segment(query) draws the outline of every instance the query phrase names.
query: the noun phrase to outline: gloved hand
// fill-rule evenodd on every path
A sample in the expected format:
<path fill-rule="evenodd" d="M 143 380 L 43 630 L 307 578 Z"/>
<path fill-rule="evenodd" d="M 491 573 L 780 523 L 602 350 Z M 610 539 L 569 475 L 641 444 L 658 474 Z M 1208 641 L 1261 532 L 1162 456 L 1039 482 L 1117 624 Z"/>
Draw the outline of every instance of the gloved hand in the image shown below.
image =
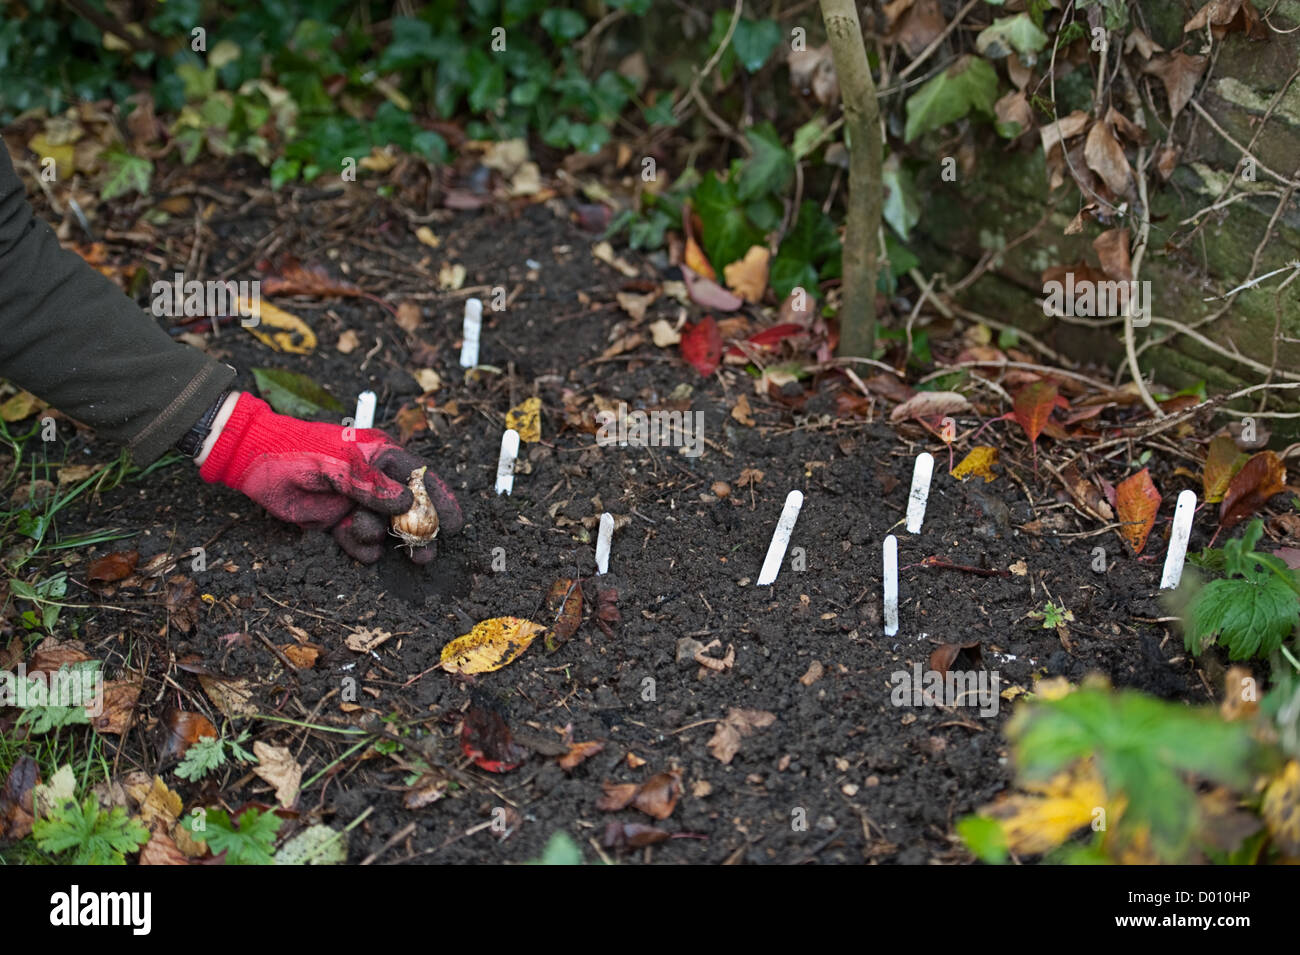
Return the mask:
<path fill-rule="evenodd" d="M 278 518 L 311 529 L 332 529 L 333 537 L 346 552 L 364 564 L 378 560 L 389 537 L 390 518 L 411 509 L 413 496 L 407 485 L 411 472 L 425 463 L 399 446 L 382 430 L 347 428 L 331 424 L 306 422 L 273 412 L 267 403 L 247 393 L 240 395 L 199 472 L 208 483 L 220 483 L 246 494 Z M 451 491 L 433 471 L 425 471 L 424 483 L 439 517 L 439 534 L 457 533 L 463 525 L 463 515 Z M 435 555 L 434 544 L 413 549 L 411 559 L 418 564 L 428 563 Z"/>

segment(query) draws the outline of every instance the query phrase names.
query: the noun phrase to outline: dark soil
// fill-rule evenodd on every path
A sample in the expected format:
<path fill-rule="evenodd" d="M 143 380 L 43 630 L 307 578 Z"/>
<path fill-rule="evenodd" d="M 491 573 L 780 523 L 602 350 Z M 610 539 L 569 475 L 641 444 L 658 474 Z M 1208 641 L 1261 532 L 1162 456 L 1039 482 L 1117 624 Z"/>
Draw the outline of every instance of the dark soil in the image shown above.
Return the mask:
<path fill-rule="evenodd" d="M 377 206 L 341 240 L 324 229 L 338 211 L 327 201 L 302 204 L 289 227 L 271 214 L 216 226 L 231 242 L 220 272 L 276 227 L 303 262 L 347 263 L 349 277 L 395 303 L 418 296 L 443 383 L 430 427 L 410 442 L 457 491 L 469 522 L 427 569 L 414 568 L 396 548 L 373 568 L 352 561 L 326 536 L 279 524 L 232 492 L 201 484 L 187 466 L 177 466 L 73 508 L 59 521 L 65 535 L 108 525 L 133 529 L 143 560 L 162 550 L 186 554 L 221 530 L 202 573 L 188 571 L 205 601 L 192 634 L 167 626 L 156 598 L 72 596 L 144 613 L 87 612 L 80 635 L 113 672 L 129 649 L 149 648 L 141 725 L 122 740 L 122 765 L 160 771 L 157 725 L 175 705 L 221 718 L 177 659 L 196 654 L 208 668 L 251 683 L 259 711 L 307 722 L 353 727 L 369 711 L 426 738 L 444 764 L 465 770 L 464 781 L 424 809 L 404 808 L 408 771 L 373 749 L 349 756 L 301 793 L 297 820 L 345 826 L 370 806 L 374 810 L 350 836 L 350 861 L 363 860 L 411 822 L 415 829 L 379 855 L 377 862 L 517 862 L 537 857 L 553 832 L 568 831 L 592 861 L 608 821 L 655 823 L 634 809 L 598 810 L 603 782 L 641 782 L 662 771 L 681 771 L 683 797 L 662 830 L 690 834 L 625 857 L 652 862 L 969 862 L 951 825 L 1010 785 L 1006 699 L 991 719 L 971 707 L 894 707 L 889 674 L 926 661 L 940 643 L 980 641 L 983 663 L 1008 686 L 1030 687 L 1037 676 L 1106 673 L 1115 684 L 1200 703 L 1208 693 L 1177 637 L 1149 619 L 1165 615 L 1155 595 L 1161 558 L 1134 560 L 1113 534 L 1065 537 L 1097 529 L 1062 504 L 1008 422 L 989 429 L 1005 450 L 995 483 L 955 483 L 938 442 L 912 443 L 880 422 L 834 418 L 835 380 L 808 383 L 808 404 L 797 410 L 755 395 L 751 378 L 736 367 L 704 380 L 672 350 L 645 345 L 612 360 L 597 361 L 622 313 L 612 302 L 624 278 L 589 255 L 592 238 L 547 207 L 467 213 L 433 225 L 445 244 L 434 251 L 417 243 L 402 220 Z M 380 393 L 377 425 L 394 431 L 394 414 L 419 396 L 407 337 L 377 304 L 354 299 L 277 303 L 309 320 L 321 341 L 309 357 L 273 353 L 241 329 L 226 330 L 208 346 L 240 369 L 240 385 L 253 390 L 250 366 L 284 367 L 309 373 L 349 405 L 364 387 Z M 592 520 L 605 510 L 629 521 L 615 533 L 610 576 L 586 580 L 588 618 L 567 644 L 549 655 L 539 640 L 509 667 L 470 680 L 435 670 L 442 646 L 480 620 L 509 614 L 545 622 L 544 595 L 558 577 L 594 575 Z M 696 459 L 669 448 L 597 448 L 591 433 L 562 426 L 565 390 L 649 408 L 686 382 L 711 445 Z M 486 774 L 461 755 L 458 725 L 472 694 L 498 707 L 520 736 L 606 741 L 604 750 L 569 772 L 537 752 L 508 774 Z M 432 277 L 445 260 L 467 266 L 466 286 L 523 286 L 507 312 L 486 311 L 481 360 L 503 370 L 468 382 L 457 364 L 463 294 L 438 294 Z M 529 446 L 511 498 L 491 493 L 505 411 L 532 393 L 543 399 L 543 443 Z M 791 546 L 805 550 L 806 570 L 786 566 L 773 587 L 753 585 L 786 494 L 797 487 L 806 497 Z M 356 740 L 279 723 L 255 722 L 255 737 L 292 746 L 310 779 Z M 937 455 L 936 477 L 923 532 L 912 537 L 901 526 L 914 455 L 926 446 Z M 706 745 L 730 707 L 771 711 L 776 722 L 746 738 L 727 766 Z M 889 532 L 900 536 L 901 635 L 882 636 L 880 546 Z M 273 802 L 262 781 L 233 768 L 217 782 L 194 786 L 165 774 L 191 805 L 202 797 Z M 278 647 L 293 643 L 287 619 L 327 651 L 312 668 L 291 673 L 260 638 L 228 648 L 218 638 L 233 631 L 259 634 Z M 676 658 L 682 637 L 734 648 L 734 667 L 718 673 Z M 622 621 L 608 637 L 590 617 L 595 589 L 615 589 Z M 1066 640 L 1029 615 L 1050 600 L 1074 612 Z M 348 651 L 343 638 L 361 626 L 396 635 L 371 655 Z M 1023 560 L 1025 574 L 1003 577 L 917 566 L 927 556 L 998 571 Z M 758 424 L 748 428 L 729 416 L 738 395 L 747 394 Z M 360 708 L 339 709 L 344 677 L 358 679 Z M 346 357 L 334 349 L 343 329 L 356 330 L 362 345 Z M 1146 550 L 1162 557 L 1169 507 Z M 70 576 L 84 582 L 85 562 L 122 544 L 79 555 Z M 677 315 L 678 304 L 661 298 L 645 321 Z M 486 825 L 501 806 L 511 824 L 505 837 Z M 1107 572 L 1092 570 L 1097 546 L 1108 551 Z M 817 682 L 800 682 L 815 660 L 825 669 Z M 739 485 L 744 468 L 762 470 L 762 481 Z M 505 571 L 493 571 L 494 548 L 504 548 Z M 711 485 L 728 481 L 732 494 L 719 500 Z"/>

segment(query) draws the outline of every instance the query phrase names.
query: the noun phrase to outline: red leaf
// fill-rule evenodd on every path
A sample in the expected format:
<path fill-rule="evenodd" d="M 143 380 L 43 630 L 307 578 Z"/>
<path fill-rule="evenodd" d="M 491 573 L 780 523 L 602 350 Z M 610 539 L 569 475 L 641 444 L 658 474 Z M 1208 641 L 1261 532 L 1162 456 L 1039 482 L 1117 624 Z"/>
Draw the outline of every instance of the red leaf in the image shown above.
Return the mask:
<path fill-rule="evenodd" d="M 712 316 L 706 316 L 701 322 L 686 326 L 681 333 L 681 351 L 683 358 L 705 377 L 711 375 L 720 364 L 722 355 L 722 339 L 716 323 Z"/>
<path fill-rule="evenodd" d="M 1143 470 L 1127 478 L 1116 487 L 1116 510 L 1123 525 L 1119 531 L 1136 554 L 1140 554 L 1146 543 L 1162 498 L 1151 480 L 1148 469 Z"/>
<path fill-rule="evenodd" d="M 514 742 L 504 717 L 495 709 L 472 702 L 465 714 L 461 732 L 461 749 L 479 767 L 492 773 L 503 773 L 517 768 L 526 757 L 528 751 Z"/>
<path fill-rule="evenodd" d="M 724 312 L 736 311 L 744 304 L 744 300 L 726 289 L 711 279 L 697 275 L 688 266 L 683 266 L 681 270 L 687 288 L 688 294 L 692 301 L 706 308 Z"/>
<path fill-rule="evenodd" d="M 1014 401 L 1014 418 L 1021 426 L 1032 444 L 1036 442 L 1057 402 L 1058 395 L 1056 383 L 1045 379 L 1030 383 L 1020 390 L 1016 395 Z"/>
<path fill-rule="evenodd" d="M 1230 481 L 1220 506 L 1220 525 L 1226 529 L 1239 523 L 1264 506 L 1272 496 L 1287 489 L 1285 467 L 1274 451 L 1266 450 L 1253 455 Z"/>

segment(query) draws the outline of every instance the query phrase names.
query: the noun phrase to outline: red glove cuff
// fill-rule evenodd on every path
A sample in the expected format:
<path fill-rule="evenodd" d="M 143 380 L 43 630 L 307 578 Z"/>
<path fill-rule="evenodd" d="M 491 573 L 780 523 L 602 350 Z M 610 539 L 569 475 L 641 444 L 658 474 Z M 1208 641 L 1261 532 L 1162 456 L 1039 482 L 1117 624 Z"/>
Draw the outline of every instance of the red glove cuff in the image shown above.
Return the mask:
<path fill-rule="evenodd" d="M 275 413 L 266 402 L 246 392 L 241 394 L 221 434 L 198 473 L 204 481 L 239 489 L 243 476 L 251 464 L 262 455 L 289 452 L 342 457 L 342 452 L 339 427 L 332 425 L 311 423 Z M 359 438 L 365 432 L 357 432 Z"/>

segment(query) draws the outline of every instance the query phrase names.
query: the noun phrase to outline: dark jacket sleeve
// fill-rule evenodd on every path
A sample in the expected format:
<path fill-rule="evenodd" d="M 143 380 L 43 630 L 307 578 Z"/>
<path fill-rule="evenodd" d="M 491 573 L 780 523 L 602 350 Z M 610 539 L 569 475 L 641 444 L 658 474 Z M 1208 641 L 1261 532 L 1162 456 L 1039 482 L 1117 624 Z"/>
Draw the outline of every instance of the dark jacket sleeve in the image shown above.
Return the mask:
<path fill-rule="evenodd" d="M 150 463 L 180 439 L 230 384 L 235 371 L 198 351 L 171 339 L 150 316 L 74 252 L 62 249 L 50 226 L 33 215 L 7 150 L 0 140 L 0 375 L 112 440 L 126 443 L 137 464 Z"/>

